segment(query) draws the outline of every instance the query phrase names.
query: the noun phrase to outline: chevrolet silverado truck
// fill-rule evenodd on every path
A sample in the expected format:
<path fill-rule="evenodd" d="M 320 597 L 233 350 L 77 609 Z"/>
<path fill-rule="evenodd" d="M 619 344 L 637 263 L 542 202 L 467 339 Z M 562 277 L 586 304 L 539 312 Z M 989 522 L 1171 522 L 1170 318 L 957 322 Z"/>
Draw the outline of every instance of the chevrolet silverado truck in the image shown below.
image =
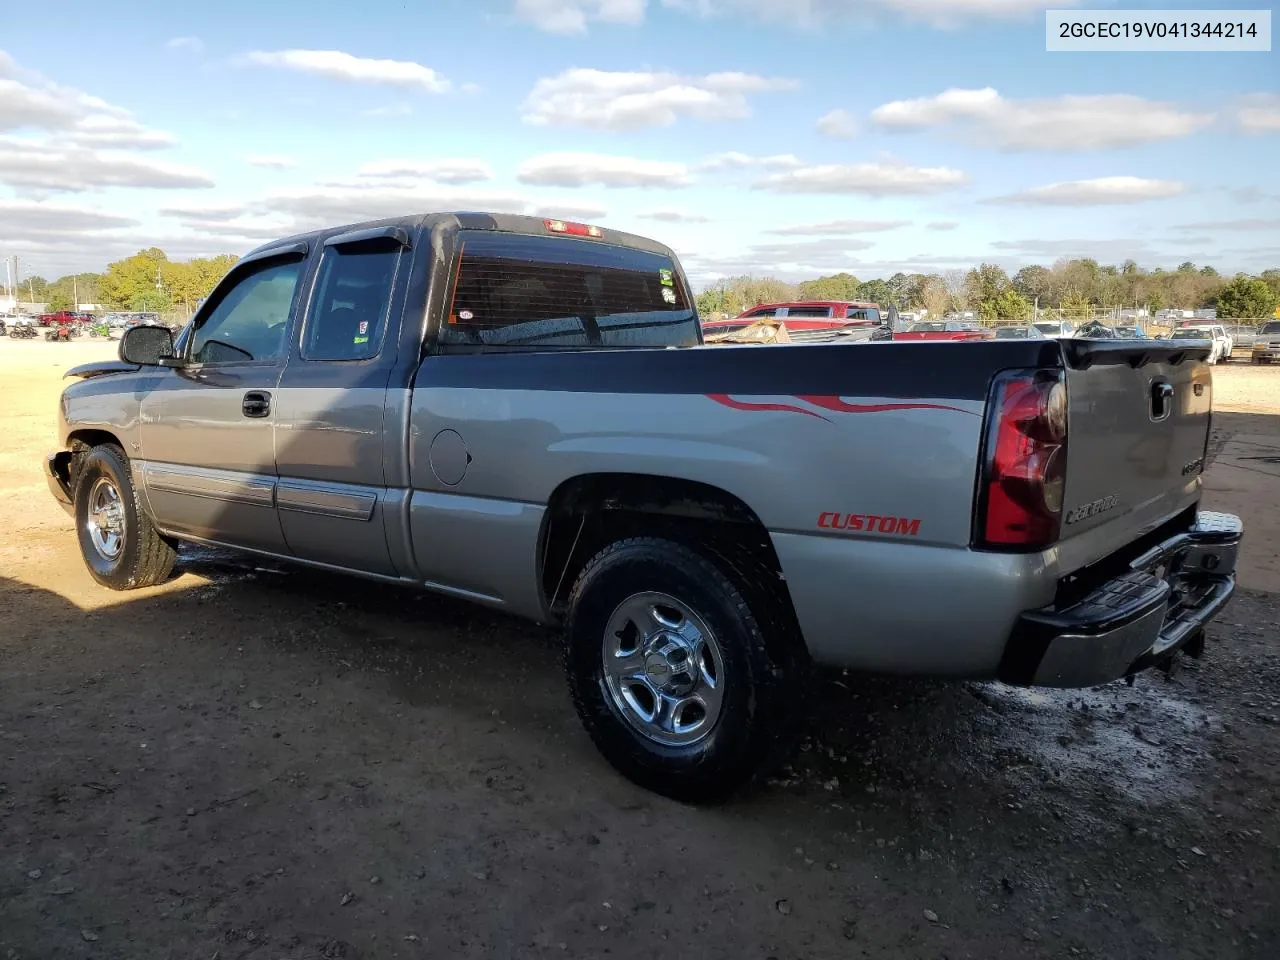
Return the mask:
<path fill-rule="evenodd" d="M 88 573 L 109 589 L 147 588 L 171 577 L 180 541 L 211 544 L 463 598 L 562 629 L 568 689 L 591 740 L 621 773 L 647 788 L 694 803 L 721 799 L 788 755 L 815 664 L 908 675 L 1078 688 L 1121 679 L 1204 647 L 1204 626 L 1232 597 L 1240 520 L 1199 510 L 1213 395 L 1206 343 L 994 339 L 959 350 L 947 343 L 704 345 L 693 296 L 679 261 L 666 245 L 597 226 L 496 214 L 422 214 L 324 230 L 267 244 L 239 261 L 176 337 L 165 327 L 140 326 L 123 334 L 117 359 L 76 368 L 59 404 L 59 447 L 46 459 L 49 489 L 71 514 Z"/>

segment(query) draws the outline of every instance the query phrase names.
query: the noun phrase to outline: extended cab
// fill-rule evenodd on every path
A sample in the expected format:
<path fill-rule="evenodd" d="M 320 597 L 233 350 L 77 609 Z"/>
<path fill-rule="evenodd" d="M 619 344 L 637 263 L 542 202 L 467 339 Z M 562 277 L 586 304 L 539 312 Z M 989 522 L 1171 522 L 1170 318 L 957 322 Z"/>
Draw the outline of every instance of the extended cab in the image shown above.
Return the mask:
<path fill-rule="evenodd" d="M 209 543 L 447 594 L 563 628 L 568 682 L 583 724 L 609 762 L 638 783 L 688 801 L 723 797 L 780 758 L 802 714 L 811 663 L 893 673 L 1068 687 L 1106 683 L 1203 647 L 1203 627 L 1232 597 L 1240 521 L 1199 509 L 1212 397 L 1207 344 L 1072 340 L 997 340 L 958 349 L 942 342 L 705 347 L 688 282 L 671 249 L 648 239 L 597 227 L 509 215 L 428 214 L 318 231 L 266 245 L 238 262 L 175 340 L 168 328 L 141 326 L 124 333 L 118 360 L 78 367 L 59 404 L 59 446 L 46 461 L 50 491 L 70 512 L 90 575 L 113 590 L 157 585 L 172 574 L 180 541 Z"/>

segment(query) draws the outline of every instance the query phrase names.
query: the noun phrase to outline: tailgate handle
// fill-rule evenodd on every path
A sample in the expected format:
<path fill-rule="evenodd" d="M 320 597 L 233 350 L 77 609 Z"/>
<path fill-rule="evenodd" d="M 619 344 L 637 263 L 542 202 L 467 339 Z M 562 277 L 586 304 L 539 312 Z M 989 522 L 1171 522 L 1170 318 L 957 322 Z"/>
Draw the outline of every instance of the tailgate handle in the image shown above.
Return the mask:
<path fill-rule="evenodd" d="M 1172 411 L 1174 392 L 1173 386 L 1167 382 L 1159 381 L 1153 381 L 1151 386 L 1150 399 L 1150 420 L 1157 422 L 1167 419 Z"/>

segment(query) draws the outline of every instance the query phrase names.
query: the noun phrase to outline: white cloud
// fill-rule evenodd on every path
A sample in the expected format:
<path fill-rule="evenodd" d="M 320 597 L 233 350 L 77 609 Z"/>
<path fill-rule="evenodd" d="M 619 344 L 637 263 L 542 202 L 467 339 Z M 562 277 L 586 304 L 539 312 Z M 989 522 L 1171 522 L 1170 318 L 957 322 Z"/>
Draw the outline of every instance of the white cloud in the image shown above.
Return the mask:
<path fill-rule="evenodd" d="M 796 168 L 803 165 L 802 160 L 791 154 L 781 154 L 758 157 L 735 151 L 729 151 L 710 156 L 696 165 L 696 169 L 707 171 L 760 167 L 779 170 Z"/>
<path fill-rule="evenodd" d="M 681 260 L 689 271 L 701 279 L 746 274 L 784 278 L 811 278 L 820 273 L 854 269 L 858 253 L 874 246 L 871 242 L 857 239 L 820 238 L 801 242 L 782 242 L 755 244 L 738 253 L 723 255 L 708 255 L 700 251 L 682 254 Z"/>
<path fill-rule="evenodd" d="M 1118 176 L 1086 180 L 1059 182 L 989 199 L 986 203 L 1017 205 L 1090 206 L 1137 203 L 1174 197 L 1186 192 L 1186 184 L 1176 181 L 1149 179 L 1127 176 Z"/>
<path fill-rule="evenodd" d="M 562 152 L 532 157 L 522 163 L 517 171 L 517 180 L 523 183 L 546 186 L 581 187 L 591 185 L 610 187 L 682 187 L 692 183 L 688 169 L 684 164 L 627 157 L 584 153 Z"/>
<path fill-rule="evenodd" d="M 598 221 L 608 217 L 607 209 L 594 205 L 574 203 L 549 202 L 541 204 L 537 204 L 528 212 L 534 216 L 546 218 L 576 221 Z"/>
<path fill-rule="evenodd" d="M 845 109 L 834 109 L 820 117 L 816 123 L 816 129 L 826 136 L 838 139 L 850 139 L 858 133 L 858 125 L 853 115 Z"/>
<path fill-rule="evenodd" d="M 245 222 L 272 223 L 275 236 L 346 223 L 434 211 L 475 210 L 577 220 L 596 221 L 608 215 L 602 206 L 578 199 L 561 201 L 525 196 L 508 192 L 435 184 L 367 181 L 353 184 L 314 184 L 275 190 L 240 209 L 235 215 Z M 209 220 L 229 221 L 228 210 L 215 208 L 203 212 Z M 198 207 L 170 212 L 199 216 L 202 212 Z"/>
<path fill-rule="evenodd" d="M 949 231 L 954 230 L 960 226 L 959 222 L 949 221 L 934 221 L 925 225 L 927 229 L 935 231 Z"/>
<path fill-rule="evenodd" d="M 1242 131 L 1253 134 L 1280 133 L 1280 94 L 1261 93 L 1248 95 L 1242 98 L 1235 112 L 1235 120 Z"/>
<path fill-rule="evenodd" d="M 1243 204 L 1252 204 L 1260 202 L 1280 201 L 1280 192 L 1269 192 L 1253 186 L 1225 188 L 1234 200 Z"/>
<path fill-rule="evenodd" d="M 173 38 L 166 42 L 165 47 L 172 50 L 189 50 L 195 52 L 200 52 L 203 48 L 203 43 L 199 38 L 191 36 L 180 36 Z"/>
<path fill-rule="evenodd" d="M 196 168 L 158 162 L 119 152 L 94 150 L 69 143 L 56 145 L 48 142 L 0 138 L 0 182 L 18 189 L 42 193 L 79 192 L 110 187 L 131 187 L 161 189 L 206 188 L 214 185 L 208 175 Z"/>
<path fill-rule="evenodd" d="M 586 32 L 588 21 L 628 25 L 637 25 L 644 20 L 646 0 L 515 0 L 515 13 L 518 18 L 532 24 L 543 31 L 559 34 L 580 34 Z"/>
<path fill-rule="evenodd" d="M 1045 259 L 1072 258 L 1091 258 L 1106 263 L 1120 263 L 1127 259 L 1134 259 L 1144 263 L 1150 263 L 1175 257 L 1185 260 L 1185 255 L 1171 254 L 1158 251 L 1149 241 L 1138 238 L 1119 237 L 1100 239 L 1044 239 L 1040 238 L 994 242 L 990 245 L 999 250 L 1009 251 L 1026 256 Z"/>
<path fill-rule="evenodd" d="M 372 117 L 402 117 L 412 115 L 414 111 L 410 104 L 403 102 L 398 102 L 386 105 L 379 107 L 366 109 L 362 111 L 362 115 Z"/>
<path fill-rule="evenodd" d="M 199 236 L 227 238 L 230 243 L 258 244 L 296 232 L 294 222 L 291 218 L 278 215 L 262 215 L 247 207 L 234 208 L 213 208 L 203 216 L 198 208 L 187 210 L 180 209 L 161 211 L 178 219 L 181 227 Z"/>
<path fill-rule="evenodd" d="M 765 232 L 778 235 L 817 236 L 825 235 L 829 236 L 888 231 L 907 226 L 909 221 L 899 220 L 885 221 L 846 219 L 815 223 L 799 224 L 772 229 Z"/>
<path fill-rule="evenodd" d="M 488 164 L 481 160 L 471 158 L 424 160 L 389 158 L 366 163 L 358 168 L 356 176 L 375 179 L 424 179 L 447 184 L 461 184 L 493 180 L 493 173 Z"/>
<path fill-rule="evenodd" d="M 290 157 L 281 155 L 251 155 L 244 158 L 246 163 L 252 166 L 268 169 L 275 169 L 279 170 L 296 168 L 298 164 L 296 160 Z"/>
<path fill-rule="evenodd" d="M 122 149 L 155 149 L 171 146 L 174 141 L 169 134 L 143 126 L 126 110 L 79 90 L 53 83 L 37 73 L 20 68 L 13 59 L 0 52 L 0 133 L 34 131 L 56 135 L 61 144 Z"/>
<path fill-rule="evenodd" d="M 750 18 L 805 29 L 814 29 L 826 24 L 844 22 L 870 25 L 890 17 L 950 29 L 972 21 L 1026 19 L 1029 15 L 1051 7 L 1067 8 L 1078 5 L 1081 0 L 1060 0 L 1052 3 L 1047 0 L 660 0 L 663 7 L 703 17 Z M 589 20 L 632 25 L 643 21 L 647 0 L 514 0 L 517 16 L 549 32 L 575 35 L 586 31 Z"/>
<path fill-rule="evenodd" d="M 679 208 L 667 207 L 639 213 L 637 216 L 643 219 L 652 220 L 667 223 L 677 223 L 692 224 L 709 222 L 709 218 L 704 215 L 690 212 Z"/>
<path fill-rule="evenodd" d="M 296 71 L 352 83 L 385 85 L 419 89 L 434 93 L 442 93 L 450 90 L 450 83 L 429 67 L 415 62 L 357 57 L 344 51 L 291 49 L 275 51 L 256 51 L 246 54 L 243 59 L 248 63 Z"/>
<path fill-rule="evenodd" d="M 933 97 L 894 101 L 876 108 L 871 115 L 873 122 L 885 128 L 907 130 L 937 127 L 956 131 L 974 143 L 1010 151 L 1039 150 L 1066 152 L 1109 149 L 1187 137 L 1211 124 L 1213 115 L 1194 112 L 1176 105 L 1125 94 L 1093 95 L 1021 100 L 1004 98 L 993 87 L 978 89 L 949 89 Z"/>
<path fill-rule="evenodd" d="M 184 219 L 193 219 L 224 222 L 243 215 L 245 211 L 244 205 L 182 205 L 184 206 L 162 208 L 157 211 L 160 216 L 166 216 Z"/>
<path fill-rule="evenodd" d="M 856 194 L 879 197 L 934 194 L 965 185 L 970 178 L 961 171 L 944 167 L 916 167 L 898 163 L 885 162 L 842 165 L 823 165 L 803 167 L 790 171 L 771 175 L 756 183 L 757 188 L 781 193 L 800 194 Z"/>
<path fill-rule="evenodd" d="M 0 199 L 0 235 L 7 238 L 20 237 L 54 236 L 64 234 L 87 233 L 138 226 L 137 220 L 87 208 L 68 207 L 28 201 Z"/>
<path fill-rule="evenodd" d="M 740 120 L 750 115 L 748 94 L 799 89 L 797 81 L 735 72 L 718 73 L 701 76 L 683 76 L 672 73 L 608 71 L 572 67 L 553 77 L 540 78 L 523 104 L 523 120 L 534 125 L 576 126 L 598 129 L 629 130 L 671 125 L 683 116 L 703 120 Z"/>
<path fill-rule="evenodd" d="M 1256 219 L 1242 219 L 1223 221 L 1206 221 L 1179 225 L 1174 229 L 1183 230 L 1212 230 L 1235 231 L 1276 231 L 1280 234 L 1280 219 Z"/>

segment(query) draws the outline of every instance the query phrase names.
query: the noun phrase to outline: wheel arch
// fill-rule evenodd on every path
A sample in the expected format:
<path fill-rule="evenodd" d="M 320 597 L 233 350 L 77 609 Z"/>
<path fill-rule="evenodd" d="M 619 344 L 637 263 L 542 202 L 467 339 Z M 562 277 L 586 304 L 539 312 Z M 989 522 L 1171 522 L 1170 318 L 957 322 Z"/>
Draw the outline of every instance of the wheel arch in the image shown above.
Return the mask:
<path fill-rule="evenodd" d="M 545 607 L 554 621 L 563 618 L 565 600 L 574 582 L 591 557 L 610 542 L 634 536 L 663 536 L 710 555 L 747 591 L 773 599 L 767 616 L 775 622 L 776 636 L 801 638 L 792 600 L 770 534 L 756 512 L 739 497 L 717 486 L 683 478 L 627 472 L 603 472 L 575 476 L 562 482 L 549 497 L 538 542 L 538 579 Z"/>

